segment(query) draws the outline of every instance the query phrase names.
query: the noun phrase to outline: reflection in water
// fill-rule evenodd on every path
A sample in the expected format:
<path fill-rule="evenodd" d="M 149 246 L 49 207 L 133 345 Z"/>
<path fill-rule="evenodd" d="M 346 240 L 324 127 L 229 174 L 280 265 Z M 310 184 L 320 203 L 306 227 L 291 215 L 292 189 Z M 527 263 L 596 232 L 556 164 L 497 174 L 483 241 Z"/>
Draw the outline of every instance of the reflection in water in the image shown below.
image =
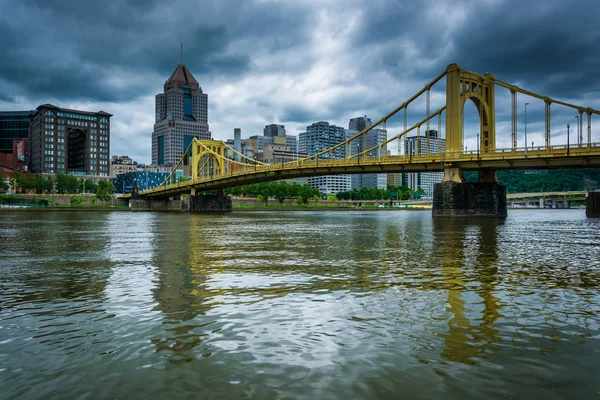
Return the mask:
<path fill-rule="evenodd" d="M 473 363 L 473 358 L 484 354 L 489 346 L 501 340 L 493 324 L 500 316 L 499 298 L 494 295 L 496 281 L 498 253 L 497 243 L 498 227 L 503 223 L 494 220 L 458 219 L 434 219 L 434 232 L 435 248 L 443 268 L 444 278 L 444 286 L 448 293 L 448 304 L 447 311 L 452 315 L 448 322 L 448 333 L 439 333 L 444 340 L 445 347 L 441 356 L 450 361 Z M 475 280 L 470 280 L 469 284 L 479 286 L 475 293 L 479 296 L 477 300 L 471 296 L 472 301 L 482 303 L 481 318 L 472 318 L 480 322 L 471 322 L 467 314 L 467 307 L 465 297 L 469 294 L 464 277 L 468 270 L 475 269 Z M 467 256 L 475 253 L 475 260 Z"/>
<path fill-rule="evenodd" d="M 600 344 L 600 221 L 587 220 L 579 210 L 511 212 L 504 224 L 489 220 L 432 220 L 429 213 L 403 211 L 363 212 L 238 212 L 228 215 L 192 215 L 161 213 L 0 213 L 0 236 L 5 239 L 0 257 L 0 385 L 6 398 L 351 398 L 452 398 L 536 398 L 543 391 L 544 398 L 590 398 L 597 394 Z"/>

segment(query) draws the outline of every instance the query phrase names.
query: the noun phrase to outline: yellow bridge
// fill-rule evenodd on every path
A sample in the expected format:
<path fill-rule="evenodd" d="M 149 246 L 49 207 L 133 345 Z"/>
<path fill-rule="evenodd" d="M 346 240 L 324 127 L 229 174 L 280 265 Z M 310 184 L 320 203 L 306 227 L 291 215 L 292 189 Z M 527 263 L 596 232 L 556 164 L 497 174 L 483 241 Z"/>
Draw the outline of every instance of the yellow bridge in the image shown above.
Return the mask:
<path fill-rule="evenodd" d="M 528 91 L 502 81 L 489 74 L 482 75 L 462 69 L 456 64 L 452 64 L 420 91 L 371 126 L 333 147 L 301 159 L 278 164 L 265 164 L 238 152 L 222 141 L 207 140 L 194 140 L 166 180 L 156 188 L 140 192 L 140 196 L 147 199 L 171 197 L 186 193 L 194 195 L 200 192 L 275 180 L 324 175 L 405 172 L 423 172 L 444 171 L 444 182 L 464 183 L 462 170 L 478 170 L 480 182 L 496 183 L 496 171 L 504 169 L 542 169 L 596 167 L 600 166 L 600 143 L 592 141 L 591 123 L 593 114 L 600 114 L 598 110 L 560 101 Z M 517 147 L 517 99 L 518 93 L 542 100 L 545 106 L 545 140 L 542 146 L 523 148 Z M 551 144 L 551 108 L 553 104 L 569 108 L 578 113 L 579 135 L 576 145 L 565 144 L 555 145 Z M 445 138 L 446 151 L 420 153 L 421 146 L 417 144 L 415 153 L 410 155 L 384 155 L 387 144 L 396 140 L 406 139 L 408 133 L 415 132 L 418 142 L 425 141 L 429 150 L 430 126 L 436 120 L 440 137 Z M 497 148 L 495 90 L 499 87 L 510 91 L 512 101 L 511 118 L 511 148 Z M 465 151 L 463 133 L 463 110 L 465 103 L 470 100 L 475 104 L 480 120 L 478 151 Z M 373 129 L 386 129 L 387 122 L 396 115 L 403 116 L 404 126 L 401 132 L 374 147 L 367 148 L 367 133 Z M 409 105 L 425 94 L 425 118 L 411 126 L 407 125 Z M 445 76 L 446 105 L 434 111 L 430 110 L 430 92 Z M 350 154 L 350 144 L 355 141 L 363 141 L 363 152 Z M 340 147 L 345 150 L 346 158 L 334 158 L 334 150 L 339 154 Z M 187 178 L 176 180 L 176 171 L 183 169 Z M 587 117 L 587 135 L 584 135 L 584 113 Z M 445 134 L 442 134 L 441 123 L 445 114 Z M 425 135 L 420 134 L 422 127 L 426 128 Z"/>

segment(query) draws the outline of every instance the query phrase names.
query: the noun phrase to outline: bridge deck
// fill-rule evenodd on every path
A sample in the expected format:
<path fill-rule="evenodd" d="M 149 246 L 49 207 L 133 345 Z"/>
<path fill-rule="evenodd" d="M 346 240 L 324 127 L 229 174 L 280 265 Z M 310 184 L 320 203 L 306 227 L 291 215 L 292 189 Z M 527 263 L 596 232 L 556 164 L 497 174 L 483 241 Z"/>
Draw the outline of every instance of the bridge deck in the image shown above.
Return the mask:
<path fill-rule="evenodd" d="M 205 178 L 200 178 L 161 186 L 139 193 L 145 197 L 152 198 L 173 196 L 185 193 L 190 193 L 193 188 L 198 192 L 252 184 L 262 182 L 303 177 L 346 174 L 381 173 L 416 172 L 441 172 L 446 167 L 456 167 L 466 170 L 492 169 L 497 170 L 524 170 L 598 167 L 600 163 L 600 143 L 593 143 L 588 146 L 553 146 L 549 148 L 540 148 L 526 150 L 502 149 L 486 153 L 469 152 L 463 153 L 437 153 L 409 156 L 410 155 L 376 157 L 333 159 L 325 160 L 302 160 L 280 164 L 256 165 L 237 171 L 231 170 L 225 173 Z"/>

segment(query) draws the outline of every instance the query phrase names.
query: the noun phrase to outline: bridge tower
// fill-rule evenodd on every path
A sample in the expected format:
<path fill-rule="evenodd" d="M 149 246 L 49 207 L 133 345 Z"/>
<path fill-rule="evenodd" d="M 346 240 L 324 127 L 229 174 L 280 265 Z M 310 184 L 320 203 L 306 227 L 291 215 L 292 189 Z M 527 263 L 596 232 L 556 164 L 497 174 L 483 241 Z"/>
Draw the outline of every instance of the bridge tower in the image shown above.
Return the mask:
<path fill-rule="evenodd" d="M 479 143 L 480 155 L 496 151 L 494 88 L 494 77 L 490 74 L 481 75 L 461 69 L 458 64 L 451 64 L 447 67 L 446 102 L 446 153 L 458 155 L 464 152 L 463 123 L 463 116 L 465 103 L 470 100 L 475 104 L 480 118 L 480 128 Z M 445 163 L 443 181 L 434 186 L 433 216 L 460 216 L 507 217 L 506 189 L 497 182 L 496 170 L 480 169 L 479 174 L 479 183 L 469 183 L 464 181 L 463 172 L 460 168 L 452 163 Z"/>
<path fill-rule="evenodd" d="M 203 178 L 207 178 L 224 173 L 226 167 L 224 162 L 225 148 L 221 141 L 207 140 L 199 140 L 195 139 L 192 143 L 191 175 L 193 179 Z"/>
<path fill-rule="evenodd" d="M 450 64 L 447 68 L 446 109 L 446 151 L 453 153 L 463 153 L 463 115 L 465 103 L 470 100 L 475 104 L 480 118 L 480 148 L 482 153 L 495 151 L 496 146 L 495 125 L 494 80 L 492 74 L 481 75 L 463 70 L 456 64 Z"/>

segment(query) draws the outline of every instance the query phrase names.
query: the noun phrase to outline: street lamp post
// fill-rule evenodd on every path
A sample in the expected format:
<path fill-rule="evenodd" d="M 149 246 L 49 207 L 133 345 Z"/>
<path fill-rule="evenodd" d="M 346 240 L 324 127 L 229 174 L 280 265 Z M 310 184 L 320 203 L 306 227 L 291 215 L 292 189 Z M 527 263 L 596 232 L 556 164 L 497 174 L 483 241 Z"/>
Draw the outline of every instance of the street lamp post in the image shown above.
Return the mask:
<path fill-rule="evenodd" d="M 570 135 L 569 131 L 570 125 L 568 122 L 567 127 L 567 155 L 569 155 L 570 151 Z"/>
<path fill-rule="evenodd" d="M 579 116 L 575 116 L 575 117 L 577 121 L 577 144 L 579 147 L 580 143 L 579 138 L 580 134 L 579 129 Z"/>
<path fill-rule="evenodd" d="M 527 105 L 529 105 L 530 104 L 526 102 L 524 106 L 524 114 L 525 122 L 524 137 L 525 151 L 525 155 L 527 155 Z"/>
<path fill-rule="evenodd" d="M 477 157 L 479 160 L 480 156 L 480 147 L 479 136 L 479 132 L 477 132 Z"/>

